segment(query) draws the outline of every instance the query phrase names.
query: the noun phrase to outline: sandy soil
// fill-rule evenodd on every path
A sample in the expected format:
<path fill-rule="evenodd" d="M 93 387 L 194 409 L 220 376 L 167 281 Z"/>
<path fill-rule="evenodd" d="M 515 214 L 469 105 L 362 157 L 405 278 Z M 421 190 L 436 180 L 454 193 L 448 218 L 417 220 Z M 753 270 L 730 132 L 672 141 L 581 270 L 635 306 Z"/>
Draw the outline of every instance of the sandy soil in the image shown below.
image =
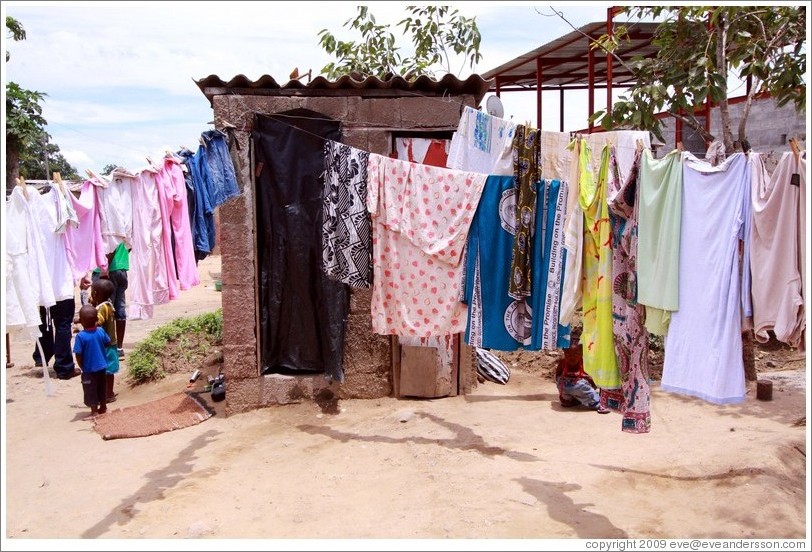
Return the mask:
<path fill-rule="evenodd" d="M 774 380 L 773 401 L 756 401 L 754 382 L 743 404 L 722 406 L 660 391 L 656 384 L 652 395 L 653 428 L 649 435 L 621 433 L 619 415 L 560 408 L 553 382 L 531 357 L 516 362 L 508 386 L 484 383 L 468 396 L 428 400 L 349 400 L 328 407 L 311 402 L 262 409 L 230 417 L 217 415 L 199 425 L 151 437 L 103 441 L 84 417 L 79 380 L 51 380 L 55 394 L 47 397 L 41 371 L 33 369 L 30 344 L 13 339 L 11 347 L 13 366 L 5 371 L 4 495 L 4 550 L 23 545 L 16 539 L 271 538 L 347 539 L 478 538 L 805 538 L 809 529 L 806 515 L 807 375 L 804 356 L 794 351 L 758 350 L 760 376 Z M 154 320 L 128 322 L 125 347 L 128 351 L 153 328 L 175 318 L 213 310 L 221 303 L 209 273 L 219 271 L 219 256 L 201 261 L 202 284 L 170 304 L 156 307 Z M 188 375 L 184 371 L 156 383 L 130 388 L 125 381 L 118 382 L 116 407 L 138 404 L 185 389 Z M 59 545 L 46 540 L 38 550 Z"/>

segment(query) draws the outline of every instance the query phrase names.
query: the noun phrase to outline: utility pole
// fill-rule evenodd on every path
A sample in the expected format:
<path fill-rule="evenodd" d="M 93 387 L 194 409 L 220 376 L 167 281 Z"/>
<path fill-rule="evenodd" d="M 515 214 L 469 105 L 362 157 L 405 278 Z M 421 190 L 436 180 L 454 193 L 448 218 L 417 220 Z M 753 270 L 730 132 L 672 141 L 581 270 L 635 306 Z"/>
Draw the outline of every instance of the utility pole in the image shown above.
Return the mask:
<path fill-rule="evenodd" d="M 49 180 L 51 177 L 49 166 L 48 154 L 47 147 L 48 141 L 48 137 L 47 133 L 43 133 L 42 140 L 44 161 L 45 165 L 45 181 Z"/>

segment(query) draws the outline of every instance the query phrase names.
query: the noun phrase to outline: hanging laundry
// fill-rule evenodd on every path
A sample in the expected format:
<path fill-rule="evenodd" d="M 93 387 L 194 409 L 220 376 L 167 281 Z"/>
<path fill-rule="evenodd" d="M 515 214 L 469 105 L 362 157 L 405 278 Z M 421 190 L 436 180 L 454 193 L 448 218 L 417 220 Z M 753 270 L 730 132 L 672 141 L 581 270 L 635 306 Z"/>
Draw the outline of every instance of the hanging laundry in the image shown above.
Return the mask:
<path fill-rule="evenodd" d="M 194 246 L 196 258 L 200 261 L 210 254 L 216 244 L 216 233 L 214 217 L 214 205 L 212 177 L 209 169 L 207 149 L 201 145 L 190 160 L 189 166 L 194 188 L 195 204 L 193 224 Z"/>
<path fill-rule="evenodd" d="M 174 208 L 173 192 L 174 186 L 164 164 L 155 164 L 150 162 L 149 172 L 154 175 L 153 179 L 157 194 L 157 201 L 160 217 L 161 228 L 160 253 L 161 262 L 165 275 L 165 292 L 162 285 L 163 281 L 156 281 L 156 300 L 160 303 L 166 302 L 176 299 L 179 295 L 179 286 L 172 242 L 172 235 L 171 214 Z"/>
<path fill-rule="evenodd" d="M 516 126 L 514 122 L 492 116 L 469 106 L 465 106 L 456 131 L 453 136 L 449 147 L 447 168 L 475 172 L 491 175 L 513 175 L 513 140 Z"/>
<path fill-rule="evenodd" d="M 534 280 L 532 292 L 528 299 L 516 300 L 507 294 L 515 229 L 515 202 L 516 192 L 512 176 L 492 176 L 488 178 L 469 232 L 466 254 L 464 301 L 469 307 L 466 341 L 473 346 L 505 351 L 515 350 L 522 346 L 529 350 L 553 349 L 568 345 L 568 329 L 558 326 L 558 306 L 563 258 L 563 213 L 567 195 L 565 182 L 541 180 L 538 198 L 542 204 L 536 210 L 536 233 L 532 239 L 534 273 L 541 275 Z"/>
<path fill-rule="evenodd" d="M 169 221 L 164 223 L 163 230 L 165 236 L 171 236 L 167 262 L 175 271 L 180 290 L 187 290 L 199 284 L 200 280 L 196 264 L 189 214 L 187 189 L 181 160 L 173 156 L 165 156 L 155 182 L 159 184 L 159 197 L 162 207 L 161 213 Z"/>
<path fill-rule="evenodd" d="M 529 297 L 532 287 L 532 262 L 531 239 L 534 229 L 537 201 L 537 188 L 539 177 L 539 169 L 538 130 L 518 124 L 513 142 L 513 157 L 516 192 L 516 229 L 511 264 L 511 277 L 508 294 L 516 300 Z"/>
<path fill-rule="evenodd" d="M 209 185 L 209 190 L 211 194 L 211 203 L 213 208 L 217 208 L 229 199 L 238 195 L 240 191 L 236 179 L 235 171 L 228 147 L 227 136 L 219 130 L 210 130 L 201 133 L 201 147 L 206 153 L 206 164 L 210 174 Z"/>
<path fill-rule="evenodd" d="M 64 234 L 69 224 L 74 227 L 78 227 L 79 223 L 78 216 L 74 208 L 71 193 L 61 180 L 61 175 L 56 187 L 52 188 L 56 191 L 56 203 L 57 207 L 55 232 Z"/>
<path fill-rule="evenodd" d="M 68 257 L 64 231 L 60 232 L 56 231 L 59 226 L 59 215 L 60 193 L 54 186 L 50 189 L 41 194 L 35 191 L 29 194 L 29 203 L 31 207 L 32 218 L 31 223 L 37 227 L 36 231 L 41 237 L 41 242 L 45 263 L 45 271 L 51 284 L 53 296 L 56 302 L 68 299 L 73 300 L 76 281 Z M 34 274 L 29 274 L 29 278 L 33 278 Z"/>
<path fill-rule="evenodd" d="M 594 183 L 582 173 L 580 189 L 580 206 L 584 213 L 583 312 L 581 341 L 583 348 L 584 369 L 601 389 L 602 407 L 604 400 L 604 390 L 617 390 L 621 383 L 614 350 L 612 326 L 612 261 L 611 232 L 607 201 L 607 183 L 611 159 L 611 149 L 603 147 L 601 166 L 597 179 Z M 589 148 L 585 147 L 580 155 L 587 159 L 590 154 Z"/>
<path fill-rule="evenodd" d="M 617 131 L 595 132 L 584 136 L 593 153 L 592 162 L 593 168 L 598 168 L 600 164 L 600 158 L 603 147 L 611 144 L 615 149 L 616 162 L 621 181 L 625 181 L 630 173 L 636 157 L 637 143 L 641 142 L 644 148 L 651 148 L 650 132 L 646 131 L 623 130 Z"/>
<path fill-rule="evenodd" d="M 156 181 L 157 169 L 151 166 L 138 172 L 131 180 L 131 187 L 133 198 L 133 238 L 128 287 L 129 297 L 128 320 L 150 319 L 153 315 L 154 305 L 167 303 L 170 299 L 167 263 L 164 253 L 162 220 Z"/>
<path fill-rule="evenodd" d="M 475 347 L 505 351 L 517 350 L 531 335 L 531 320 L 524 301 L 516 301 L 507 294 L 510 275 L 510 261 L 515 231 L 515 188 L 513 176 L 490 176 L 487 179 L 470 228 L 466 250 L 464 301 L 468 306 L 468 318 L 465 339 L 468 344 Z"/>
<path fill-rule="evenodd" d="M 802 255 L 799 237 L 804 230 L 799 213 L 801 206 L 801 186 L 805 186 L 805 161 L 794 157 L 793 152 L 784 152 L 772 175 L 768 174 L 763 158 L 757 154 L 749 154 L 752 171 L 752 226 L 750 236 L 751 253 L 749 266 L 752 279 L 753 322 L 756 341 L 763 343 L 769 342 L 769 329 L 774 332 L 776 339 L 795 347 L 800 346 L 805 328 L 805 311 L 800 260 Z M 797 184 L 792 183 L 793 175 L 797 175 Z"/>
<path fill-rule="evenodd" d="M 350 292 L 349 286 L 328 278 L 322 269 L 323 199 L 324 141 L 341 139 L 340 122 L 306 109 L 298 109 L 275 115 L 256 115 L 252 133 L 255 156 L 257 233 L 257 254 L 260 357 L 262 373 L 319 372 L 339 382 L 344 381 L 343 361 Z"/>
<path fill-rule="evenodd" d="M 661 386 L 663 390 L 698 397 L 717 404 L 743 402 L 746 391 L 742 354 L 739 261 L 739 242 L 750 182 L 750 169 L 745 153 L 734 154 L 717 167 L 686 153 L 683 171 L 683 205 L 680 231 L 679 286 L 679 309 L 672 314 L 665 349 L 664 365 Z"/>
<path fill-rule="evenodd" d="M 18 185 L 12 191 L 6 202 L 5 220 L 6 258 L 5 322 L 7 331 L 23 331 L 34 340 L 42 336 L 39 327 L 41 323 L 39 307 L 50 307 L 56 303 L 45 256 L 42 246 L 42 237 L 36 224 L 34 211 L 28 198 L 38 193 L 33 187 Z"/>
<path fill-rule="evenodd" d="M 106 187 L 96 187 L 96 199 L 98 203 L 101 235 L 103 242 L 103 249 L 106 254 L 112 253 L 123 242 L 128 249 L 132 247 L 132 215 L 133 209 L 131 183 L 130 179 L 116 177 L 116 170 L 126 172 L 117 167 L 109 176 L 110 181 Z"/>
<path fill-rule="evenodd" d="M 375 274 L 371 304 L 373 329 L 376 333 L 423 337 L 447 335 L 464 331 L 466 323 L 466 307 L 459 300 L 461 292 L 461 260 L 472 219 L 481 196 L 487 175 L 415 164 L 370 153 L 368 171 L 368 187 L 367 206 L 373 221 L 373 262 Z"/>
<path fill-rule="evenodd" d="M 642 152 L 641 147 L 624 181 L 621 177 L 617 165 L 613 164 L 612 177 L 609 181 L 608 202 L 612 240 L 612 296 L 613 329 L 616 358 L 621 381 L 623 409 L 621 427 L 622 431 L 633 433 L 648 433 L 651 427 L 649 370 L 648 372 L 649 350 L 648 333 L 644 326 L 645 309 L 637 301 L 637 257 L 639 198 L 639 171 Z"/>
<path fill-rule="evenodd" d="M 568 185 L 566 181 L 543 179 L 539 183 L 537 212 L 535 226 L 536 231 L 533 237 L 532 256 L 538 267 L 534 272 L 533 290 L 528 301 L 531 306 L 532 329 L 531 333 L 530 348 L 534 350 L 550 350 L 570 347 L 569 327 L 560 325 L 559 316 L 563 269 L 565 263 L 564 238 L 564 218 L 568 193 Z"/>
<path fill-rule="evenodd" d="M 540 167 L 540 177 L 553 180 L 564 180 L 569 182 L 571 175 L 572 159 L 574 154 L 572 150 L 569 146 L 572 141 L 570 137 L 570 133 L 548 131 L 540 130 L 539 135 Z"/>
<path fill-rule="evenodd" d="M 583 228 L 583 212 L 580 207 L 580 184 L 581 174 L 591 183 L 593 178 L 593 173 L 588 162 L 588 157 L 582 157 L 582 150 L 587 147 L 585 140 L 581 138 L 571 141 L 567 149 L 571 150 L 570 162 L 567 181 L 568 185 L 563 243 L 566 250 L 562 282 L 559 317 L 559 324 L 566 327 L 570 325 L 576 312 L 582 302 Z"/>
<path fill-rule="evenodd" d="M 640 203 L 638 229 L 638 302 L 646 307 L 645 326 L 650 333 L 657 335 L 666 335 L 671 313 L 679 308 L 679 292 L 678 279 L 681 254 L 680 241 L 683 177 L 681 152 L 674 150 L 661 159 L 654 159 L 650 150 L 644 149 L 640 172 Z"/>
<path fill-rule="evenodd" d="M 101 227 L 98 202 L 96 200 L 96 186 L 109 186 L 106 182 L 99 178 L 91 180 L 86 180 L 82 183 L 78 199 L 72 193 L 70 197 L 79 222 L 76 226 L 68 225 L 66 232 L 66 245 L 68 253 L 68 257 L 74 272 L 74 279 L 78 281 L 88 272 L 97 267 L 106 270 L 108 264 L 101 232 Z"/>
<path fill-rule="evenodd" d="M 367 200 L 367 167 L 370 153 L 329 140 L 324 145 L 324 171 L 322 254 L 323 270 L 328 277 L 356 288 L 368 288 L 372 286 L 373 277 L 372 264 L 372 230 L 370 218 L 366 208 Z"/>

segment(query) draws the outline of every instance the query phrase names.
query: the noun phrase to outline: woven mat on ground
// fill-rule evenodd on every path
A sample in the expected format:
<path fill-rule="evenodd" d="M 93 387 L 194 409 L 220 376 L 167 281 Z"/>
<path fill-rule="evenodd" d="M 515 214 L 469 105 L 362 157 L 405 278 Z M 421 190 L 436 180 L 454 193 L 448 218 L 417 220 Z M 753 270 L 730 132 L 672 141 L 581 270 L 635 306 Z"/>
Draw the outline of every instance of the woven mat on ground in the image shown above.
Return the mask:
<path fill-rule="evenodd" d="M 212 413 L 194 396 L 185 392 L 180 392 L 161 399 L 139 405 L 115 409 L 108 409 L 107 413 L 95 417 L 94 429 L 106 440 L 122 438 L 144 437 L 187 427 L 198 424 L 211 417 Z"/>

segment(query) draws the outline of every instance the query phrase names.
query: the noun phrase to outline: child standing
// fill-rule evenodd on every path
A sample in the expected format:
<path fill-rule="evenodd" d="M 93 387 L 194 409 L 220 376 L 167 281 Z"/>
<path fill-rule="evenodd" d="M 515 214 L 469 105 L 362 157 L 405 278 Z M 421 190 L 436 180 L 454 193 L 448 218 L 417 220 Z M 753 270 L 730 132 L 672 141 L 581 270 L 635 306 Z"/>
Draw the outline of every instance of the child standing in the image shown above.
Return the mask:
<path fill-rule="evenodd" d="M 97 327 L 97 312 L 95 307 L 91 305 L 83 305 L 79 312 L 79 319 L 84 329 L 76 335 L 73 350 L 76 358 L 76 362 L 83 372 L 81 378 L 84 395 L 84 404 L 91 408 L 91 416 L 106 413 L 106 378 L 107 362 L 105 356 L 105 351 L 111 339 L 102 328 Z"/>
<path fill-rule="evenodd" d="M 105 351 L 105 357 L 107 361 L 106 376 L 106 402 L 115 402 L 114 383 L 115 375 L 119 370 L 119 357 L 117 343 L 117 329 L 115 315 L 115 309 L 111 299 L 115 293 L 115 284 L 109 279 L 100 278 L 91 284 L 90 304 L 97 308 L 98 327 L 103 328 L 110 338 L 110 342 Z"/>

